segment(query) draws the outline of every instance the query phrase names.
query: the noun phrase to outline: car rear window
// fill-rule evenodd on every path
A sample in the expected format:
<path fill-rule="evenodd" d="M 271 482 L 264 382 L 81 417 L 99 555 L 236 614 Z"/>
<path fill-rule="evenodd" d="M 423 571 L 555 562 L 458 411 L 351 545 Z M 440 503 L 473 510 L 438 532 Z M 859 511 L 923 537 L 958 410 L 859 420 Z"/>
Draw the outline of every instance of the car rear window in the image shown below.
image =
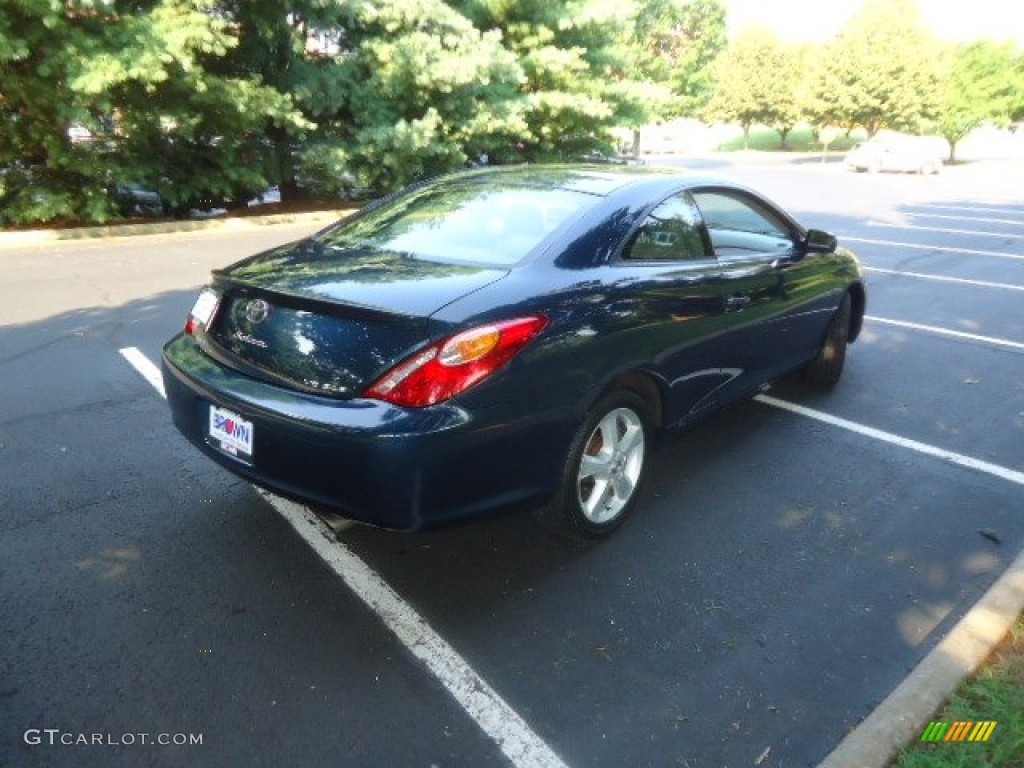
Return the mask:
<path fill-rule="evenodd" d="M 492 183 L 463 183 L 428 187 L 403 195 L 321 235 L 323 242 L 336 247 L 372 247 L 430 260 L 509 266 L 519 261 L 571 215 L 596 202 L 599 198 L 586 193 L 563 189 L 544 189 L 527 186 L 496 186 Z"/>

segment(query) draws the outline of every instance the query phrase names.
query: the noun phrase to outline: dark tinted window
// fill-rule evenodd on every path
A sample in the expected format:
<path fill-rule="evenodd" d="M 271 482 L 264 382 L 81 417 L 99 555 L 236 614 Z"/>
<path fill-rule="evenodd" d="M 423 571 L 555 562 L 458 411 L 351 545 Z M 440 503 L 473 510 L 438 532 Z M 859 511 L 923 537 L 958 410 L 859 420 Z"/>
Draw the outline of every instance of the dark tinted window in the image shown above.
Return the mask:
<path fill-rule="evenodd" d="M 371 247 L 433 260 L 490 264 L 504 266 L 516 263 L 572 214 L 600 199 L 589 194 L 563 189 L 543 189 L 526 186 L 510 187 L 497 184 L 468 182 L 436 185 L 411 192 L 385 204 L 358 219 L 327 232 L 322 237 L 326 243 L 339 247 Z"/>
<path fill-rule="evenodd" d="M 630 260 L 644 261 L 696 260 L 708 258 L 699 228 L 700 216 L 691 199 L 685 195 L 678 195 L 667 200 L 654 209 L 645 219 L 630 244 L 624 252 L 623 257 Z"/>

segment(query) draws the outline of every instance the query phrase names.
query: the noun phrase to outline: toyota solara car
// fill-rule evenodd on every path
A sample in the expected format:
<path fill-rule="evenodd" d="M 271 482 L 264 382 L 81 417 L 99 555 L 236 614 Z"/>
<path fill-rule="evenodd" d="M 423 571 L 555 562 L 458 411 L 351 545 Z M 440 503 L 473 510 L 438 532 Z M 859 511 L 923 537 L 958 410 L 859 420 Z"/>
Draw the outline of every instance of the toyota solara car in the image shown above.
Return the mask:
<path fill-rule="evenodd" d="M 684 426 L 798 371 L 810 385 L 830 387 L 841 377 L 847 346 L 860 332 L 866 297 L 859 262 L 826 232 L 805 228 L 765 198 L 730 183 L 674 171 L 645 168 L 536 166 L 466 171 L 411 187 L 305 240 L 267 251 L 217 272 L 195 301 L 183 331 L 163 348 L 163 376 L 175 423 L 188 439 L 227 469 L 274 492 L 377 526 L 411 531 L 500 512 L 526 510 L 578 537 L 598 537 L 616 529 L 633 506 L 657 429 Z"/>

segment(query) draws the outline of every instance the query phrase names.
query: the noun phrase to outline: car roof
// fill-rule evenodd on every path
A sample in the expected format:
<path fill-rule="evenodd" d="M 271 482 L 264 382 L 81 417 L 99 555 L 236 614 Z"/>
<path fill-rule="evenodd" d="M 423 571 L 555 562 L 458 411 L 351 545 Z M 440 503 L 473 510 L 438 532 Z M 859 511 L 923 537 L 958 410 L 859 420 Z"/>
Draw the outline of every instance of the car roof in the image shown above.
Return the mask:
<path fill-rule="evenodd" d="M 533 165 L 499 166 L 461 172 L 447 178 L 470 182 L 493 183 L 499 180 L 508 185 L 571 190 L 602 197 L 606 197 L 618 191 L 630 188 L 666 189 L 708 185 L 737 186 L 731 182 L 707 176 L 694 174 L 683 169 L 653 166 L 612 166 L 585 164 L 555 164 L 551 165 Z"/>

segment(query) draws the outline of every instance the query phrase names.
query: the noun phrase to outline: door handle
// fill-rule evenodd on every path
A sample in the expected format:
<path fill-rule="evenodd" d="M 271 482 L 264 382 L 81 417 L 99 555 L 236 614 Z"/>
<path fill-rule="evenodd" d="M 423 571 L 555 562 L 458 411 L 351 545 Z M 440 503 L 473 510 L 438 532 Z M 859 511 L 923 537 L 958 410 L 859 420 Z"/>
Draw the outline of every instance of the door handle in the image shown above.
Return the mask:
<path fill-rule="evenodd" d="M 749 305 L 751 300 L 750 296 L 741 294 L 733 294 L 735 295 L 728 296 L 725 301 L 725 307 L 726 311 L 740 311 Z"/>

